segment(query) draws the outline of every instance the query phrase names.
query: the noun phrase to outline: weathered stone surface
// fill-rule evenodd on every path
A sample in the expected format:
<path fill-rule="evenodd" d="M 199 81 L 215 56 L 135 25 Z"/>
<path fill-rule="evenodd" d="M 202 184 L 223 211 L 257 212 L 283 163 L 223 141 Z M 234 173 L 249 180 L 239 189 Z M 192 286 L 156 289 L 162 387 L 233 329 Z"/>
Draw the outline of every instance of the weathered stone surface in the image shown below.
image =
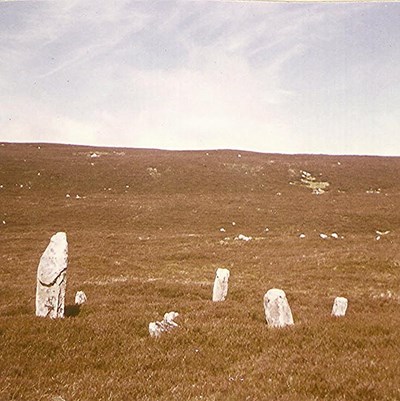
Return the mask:
<path fill-rule="evenodd" d="M 216 272 L 216 275 L 213 288 L 213 293 L 212 300 L 215 302 L 224 301 L 227 295 L 228 291 L 228 282 L 230 274 L 230 270 L 223 268 L 218 268 Z"/>
<path fill-rule="evenodd" d="M 87 298 L 86 294 L 82 291 L 77 291 L 76 295 L 75 296 L 75 303 L 76 305 L 80 305 L 84 304 L 87 300 Z"/>
<path fill-rule="evenodd" d="M 66 272 L 68 261 L 68 244 L 65 232 L 59 232 L 52 236 L 50 242 L 42 256 L 38 267 L 37 276 L 36 305 L 36 316 L 55 318 L 60 318 L 64 317 L 65 292 L 66 288 Z"/>
<path fill-rule="evenodd" d="M 149 323 L 149 332 L 150 336 L 154 337 L 158 337 L 162 334 L 161 333 L 169 331 L 179 326 L 178 325 L 174 320 L 174 319 L 179 316 L 179 313 L 173 311 L 165 314 L 162 321 L 158 321 Z"/>
<path fill-rule="evenodd" d="M 264 305 L 266 321 L 270 327 L 283 327 L 289 325 L 293 325 L 294 323 L 290 307 L 288 302 L 284 291 L 280 289 L 271 289 L 264 295 Z"/>
<path fill-rule="evenodd" d="M 346 298 L 342 297 L 336 297 L 334 301 L 334 302 L 332 310 L 332 316 L 339 317 L 345 316 L 348 304 L 348 300 Z"/>

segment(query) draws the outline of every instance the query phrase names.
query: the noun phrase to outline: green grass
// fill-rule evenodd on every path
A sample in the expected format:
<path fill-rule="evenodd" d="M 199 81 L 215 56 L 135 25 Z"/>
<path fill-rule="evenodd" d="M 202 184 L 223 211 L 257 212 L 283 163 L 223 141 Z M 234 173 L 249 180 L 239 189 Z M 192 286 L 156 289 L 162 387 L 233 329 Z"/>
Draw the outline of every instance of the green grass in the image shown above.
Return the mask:
<path fill-rule="evenodd" d="M 4 145 L 0 149 L 0 224 L 1 251 L 0 264 L 0 400 L 47 401 L 206 400 L 350 401 L 359 400 L 399 400 L 400 276 L 399 215 L 400 183 L 393 178 L 400 173 L 399 158 L 264 155 L 229 151 L 179 152 L 100 148 L 101 158 L 89 159 L 90 148 L 49 145 Z M 67 275 L 67 305 L 72 305 L 77 290 L 84 290 L 89 300 L 76 315 L 53 321 L 34 317 L 36 266 L 52 234 L 65 229 L 69 244 L 69 263 Z M 283 329 L 268 329 L 264 319 L 263 294 L 272 287 L 285 289 L 296 325 Z M 318 197 L 298 186 L 289 186 L 290 170 L 320 171 L 331 184 L 328 192 Z M 157 339 L 148 337 L 148 322 L 161 319 L 165 311 L 179 311 L 179 328 Z M 224 303 L 211 303 L 214 274 L 218 266 L 231 269 L 228 298 Z M 350 299 L 346 318 L 331 318 L 330 313 L 335 295 Z M 344 239 L 320 240 L 319 232 L 338 232 Z M 392 230 L 382 241 L 374 241 L 375 229 Z M 232 240 L 239 233 L 263 239 L 244 242 Z M 382 188 L 382 194 L 365 194 L 371 186 Z M 147 168 L 156 168 L 160 176 L 152 177 Z M 31 189 L 14 185 L 30 181 Z M 73 199 L 76 193 L 86 198 Z M 307 238 L 297 238 L 303 231 Z"/>

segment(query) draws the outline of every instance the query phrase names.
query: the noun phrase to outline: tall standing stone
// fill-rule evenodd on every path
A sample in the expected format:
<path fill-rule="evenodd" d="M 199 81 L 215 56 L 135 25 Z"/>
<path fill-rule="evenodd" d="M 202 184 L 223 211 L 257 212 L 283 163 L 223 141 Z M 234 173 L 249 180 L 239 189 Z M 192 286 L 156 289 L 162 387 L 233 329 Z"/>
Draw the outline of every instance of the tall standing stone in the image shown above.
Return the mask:
<path fill-rule="evenodd" d="M 266 321 L 270 327 L 284 327 L 288 325 L 293 325 L 294 323 L 290 307 L 288 302 L 284 291 L 280 289 L 271 289 L 264 295 L 264 305 Z"/>
<path fill-rule="evenodd" d="M 36 305 L 36 316 L 55 318 L 64 318 L 64 311 L 66 284 L 66 272 L 68 260 L 68 244 L 65 232 L 59 232 L 52 236 L 50 242 L 42 256 L 38 267 L 37 276 Z"/>
<path fill-rule="evenodd" d="M 346 298 L 342 297 L 336 297 L 334 301 L 334 302 L 331 315 L 337 317 L 341 317 L 345 316 L 348 304 L 348 300 Z"/>
<path fill-rule="evenodd" d="M 223 268 L 218 268 L 216 272 L 216 275 L 214 283 L 212 300 L 215 302 L 224 301 L 227 295 L 228 291 L 228 282 L 230 274 L 230 270 Z"/>

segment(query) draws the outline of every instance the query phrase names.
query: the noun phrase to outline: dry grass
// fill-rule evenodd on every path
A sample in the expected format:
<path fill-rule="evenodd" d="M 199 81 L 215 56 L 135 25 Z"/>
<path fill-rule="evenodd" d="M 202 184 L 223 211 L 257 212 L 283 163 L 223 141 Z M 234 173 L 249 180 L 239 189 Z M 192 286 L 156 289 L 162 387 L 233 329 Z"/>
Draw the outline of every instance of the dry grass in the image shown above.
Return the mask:
<path fill-rule="evenodd" d="M 101 149 L 52 145 L 5 145 L 0 147 L 0 302 L 0 400 L 84 401 L 89 400 L 268 400 L 291 401 L 328 400 L 399 400 L 400 276 L 399 215 L 400 199 L 400 159 L 386 158 L 268 155 L 228 151 L 178 152 L 120 149 Z M 85 290 L 89 302 L 64 320 L 52 321 L 34 317 L 35 280 L 38 261 L 53 233 L 66 230 L 70 249 L 66 303 L 71 306 L 76 290 Z M 286 290 L 296 324 L 290 329 L 270 330 L 265 325 L 262 301 L 264 293 L 273 286 Z M 292 171 L 320 171 L 330 184 L 328 192 L 316 197 L 306 188 L 289 185 Z M 180 328 L 156 341 L 148 336 L 147 325 L 172 309 L 180 312 Z M 210 301 L 215 268 L 224 266 L 231 270 L 228 300 L 215 305 Z M 349 297 L 349 312 L 344 319 L 329 317 L 334 296 Z M 240 232 L 258 239 L 246 243 L 232 240 Z M 320 233 L 338 232 L 344 239 L 319 239 Z M 392 230 L 378 242 L 374 239 L 375 230 Z M 365 193 L 369 188 L 381 188 L 381 193 Z M 89 157 L 95 149 L 100 158 Z"/>

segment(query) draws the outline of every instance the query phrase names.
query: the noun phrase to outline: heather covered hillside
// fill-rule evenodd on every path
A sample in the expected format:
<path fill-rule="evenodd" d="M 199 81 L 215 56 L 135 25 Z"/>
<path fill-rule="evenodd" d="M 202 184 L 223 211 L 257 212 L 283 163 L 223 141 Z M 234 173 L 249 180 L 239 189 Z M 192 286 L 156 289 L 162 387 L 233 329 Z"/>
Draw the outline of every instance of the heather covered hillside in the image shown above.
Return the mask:
<path fill-rule="evenodd" d="M 266 154 L 228 150 L 173 151 L 38 144 L 1 143 L 0 148 L 0 400 L 84 401 L 89 400 L 277 400 L 288 401 L 329 400 L 400 400 L 399 376 L 400 296 L 400 158 L 378 157 Z M 67 276 L 67 316 L 63 319 L 53 320 L 35 317 L 36 274 L 40 258 L 53 234 L 66 231 L 69 249 Z M 271 287 L 284 289 L 293 313 L 294 325 L 280 330 L 266 327 L 262 297 Z M 148 324 L 172 310 L 179 312 L 178 328 L 156 339 L 149 337 Z M 225 302 L 213 303 L 211 297 L 215 271 L 219 266 L 230 269 L 229 291 Z M 345 318 L 330 317 L 334 297 L 343 296 L 350 300 Z M 89 299 L 80 310 L 72 307 L 76 291 L 83 290 Z M 241 234 L 250 240 L 237 239 Z"/>

